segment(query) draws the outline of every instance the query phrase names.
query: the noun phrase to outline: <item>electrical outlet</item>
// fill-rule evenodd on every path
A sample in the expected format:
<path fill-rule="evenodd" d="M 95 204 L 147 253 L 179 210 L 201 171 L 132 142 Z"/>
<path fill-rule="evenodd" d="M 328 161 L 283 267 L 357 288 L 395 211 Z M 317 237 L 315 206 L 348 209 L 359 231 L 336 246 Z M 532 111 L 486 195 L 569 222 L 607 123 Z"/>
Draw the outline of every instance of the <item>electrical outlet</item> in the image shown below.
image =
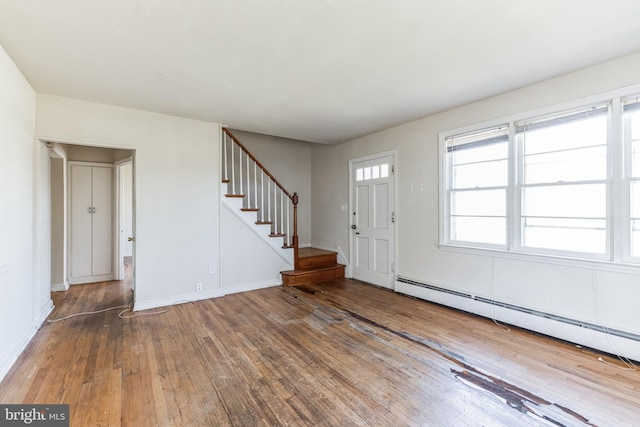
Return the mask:
<path fill-rule="evenodd" d="M 201 292 L 202 290 L 202 282 L 197 282 L 196 285 L 196 292 Z"/>
<path fill-rule="evenodd" d="M 209 265 L 209 274 L 215 274 L 216 270 L 216 266 L 214 265 Z"/>

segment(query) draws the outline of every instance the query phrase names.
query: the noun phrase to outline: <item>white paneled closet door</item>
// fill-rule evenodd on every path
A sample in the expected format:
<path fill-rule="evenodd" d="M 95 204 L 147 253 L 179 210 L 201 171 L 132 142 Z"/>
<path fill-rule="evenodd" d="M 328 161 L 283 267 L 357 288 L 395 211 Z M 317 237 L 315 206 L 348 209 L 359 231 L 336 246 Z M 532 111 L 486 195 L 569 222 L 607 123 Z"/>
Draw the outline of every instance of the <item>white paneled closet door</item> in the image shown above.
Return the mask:
<path fill-rule="evenodd" d="M 70 265 L 69 280 L 70 284 L 88 283 L 109 280 L 113 280 L 113 254 L 112 204 L 113 198 L 112 184 L 113 180 L 113 169 L 111 165 L 80 163 L 70 163 L 70 222 L 69 226 L 70 234 Z"/>

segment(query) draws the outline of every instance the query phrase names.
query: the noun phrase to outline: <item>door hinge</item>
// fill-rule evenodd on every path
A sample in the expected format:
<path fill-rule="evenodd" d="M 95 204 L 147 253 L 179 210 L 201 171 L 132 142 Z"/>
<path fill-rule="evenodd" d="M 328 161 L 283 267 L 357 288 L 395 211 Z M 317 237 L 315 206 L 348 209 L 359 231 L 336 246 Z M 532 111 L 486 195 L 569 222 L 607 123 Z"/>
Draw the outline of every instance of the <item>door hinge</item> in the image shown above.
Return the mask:
<path fill-rule="evenodd" d="M 391 214 L 391 222 L 394 223 L 395 223 L 395 212 L 392 211 Z"/>

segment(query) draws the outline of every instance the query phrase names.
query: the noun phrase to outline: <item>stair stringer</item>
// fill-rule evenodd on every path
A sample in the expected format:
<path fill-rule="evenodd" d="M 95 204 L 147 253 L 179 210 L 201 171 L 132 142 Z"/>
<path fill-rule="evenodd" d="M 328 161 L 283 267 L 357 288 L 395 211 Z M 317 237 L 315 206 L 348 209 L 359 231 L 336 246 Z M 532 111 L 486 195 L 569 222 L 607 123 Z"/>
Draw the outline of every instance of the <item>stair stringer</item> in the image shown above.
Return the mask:
<path fill-rule="evenodd" d="M 256 224 L 257 216 L 256 212 L 245 212 L 240 210 L 243 206 L 242 198 L 230 197 L 224 197 L 227 192 L 227 184 L 222 184 L 222 189 L 221 194 L 222 204 L 235 216 L 261 239 L 278 255 L 289 265 L 289 269 L 294 267 L 294 256 L 293 249 L 289 248 L 283 248 L 283 237 L 269 237 L 270 231 L 270 225 L 260 224 Z"/>

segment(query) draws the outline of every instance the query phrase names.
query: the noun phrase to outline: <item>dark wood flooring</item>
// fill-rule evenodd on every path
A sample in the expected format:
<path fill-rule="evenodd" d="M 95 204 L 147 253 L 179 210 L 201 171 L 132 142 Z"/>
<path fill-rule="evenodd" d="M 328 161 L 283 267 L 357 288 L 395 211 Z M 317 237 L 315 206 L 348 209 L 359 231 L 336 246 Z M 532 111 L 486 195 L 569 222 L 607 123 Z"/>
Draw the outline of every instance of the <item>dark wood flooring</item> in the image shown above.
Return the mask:
<path fill-rule="evenodd" d="M 614 366 L 618 360 L 513 327 L 509 331 L 487 320 L 347 279 L 311 286 L 271 288 L 175 306 L 165 314 L 119 319 L 117 310 L 44 325 L 0 385 L 0 403 L 69 403 L 72 426 L 280 426 L 473 426 L 588 425 L 609 426 L 640 425 L 640 372 L 623 370 L 597 360 L 599 356 Z M 78 312 L 128 304 L 132 295 L 126 281 L 74 286 L 65 293 L 54 293 L 55 310 L 52 319 Z"/>

